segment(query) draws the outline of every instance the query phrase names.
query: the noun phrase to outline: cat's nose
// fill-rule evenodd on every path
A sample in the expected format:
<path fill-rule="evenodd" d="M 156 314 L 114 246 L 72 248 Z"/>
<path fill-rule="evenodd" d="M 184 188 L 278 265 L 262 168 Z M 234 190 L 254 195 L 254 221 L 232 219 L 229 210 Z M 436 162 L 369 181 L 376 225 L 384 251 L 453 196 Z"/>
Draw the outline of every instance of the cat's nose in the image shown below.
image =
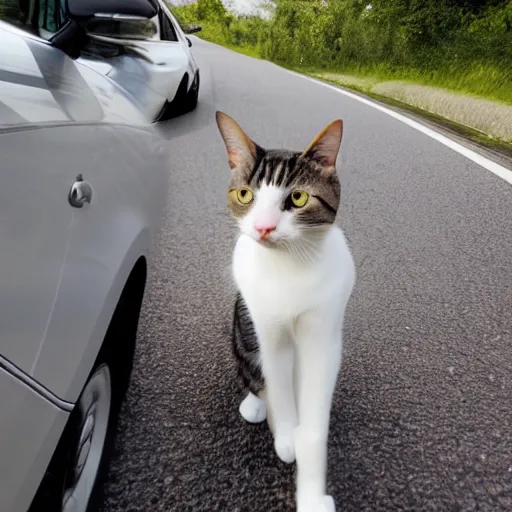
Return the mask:
<path fill-rule="evenodd" d="M 276 230 L 280 220 L 280 216 L 278 211 L 267 210 L 267 211 L 258 212 L 254 221 L 254 228 L 260 235 L 263 240 L 267 238 L 272 232 Z"/>
<path fill-rule="evenodd" d="M 277 226 L 262 225 L 258 225 L 254 227 L 258 233 L 259 233 L 262 239 L 266 239 L 270 234 L 271 233 L 276 230 Z"/>

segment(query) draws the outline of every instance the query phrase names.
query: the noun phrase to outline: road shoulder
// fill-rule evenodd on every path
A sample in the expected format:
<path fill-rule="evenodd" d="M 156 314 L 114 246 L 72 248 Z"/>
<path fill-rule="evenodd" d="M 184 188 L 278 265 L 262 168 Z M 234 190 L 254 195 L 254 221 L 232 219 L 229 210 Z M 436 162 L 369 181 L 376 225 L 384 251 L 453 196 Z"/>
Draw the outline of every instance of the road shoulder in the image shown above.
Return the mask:
<path fill-rule="evenodd" d="M 512 157 L 512 106 L 473 96 L 465 95 L 435 87 L 398 81 L 380 81 L 370 78 L 363 78 L 331 73 L 306 73 L 309 76 L 372 98 L 377 101 L 412 115 L 418 116 L 446 130 L 452 134 L 456 134 L 505 157 Z"/>

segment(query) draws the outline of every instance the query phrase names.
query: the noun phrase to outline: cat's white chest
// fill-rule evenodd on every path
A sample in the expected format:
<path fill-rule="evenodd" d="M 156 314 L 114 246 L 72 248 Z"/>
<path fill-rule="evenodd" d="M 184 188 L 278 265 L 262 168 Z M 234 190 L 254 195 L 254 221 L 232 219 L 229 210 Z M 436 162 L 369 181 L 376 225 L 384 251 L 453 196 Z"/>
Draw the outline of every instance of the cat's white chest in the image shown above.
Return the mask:
<path fill-rule="evenodd" d="M 250 309 L 256 308 L 265 310 L 270 316 L 293 317 L 300 313 L 303 308 L 304 298 L 309 287 L 304 275 L 291 265 L 286 266 L 280 258 L 262 258 L 260 253 L 251 240 L 244 240 L 242 237 L 235 250 L 233 269 L 236 283 Z"/>
<path fill-rule="evenodd" d="M 236 245 L 233 257 L 233 272 L 236 284 L 248 305 L 250 310 L 263 312 L 269 318 L 274 317 L 287 321 L 296 317 L 308 310 L 317 307 L 334 295 L 340 296 L 345 279 L 343 275 L 343 269 L 338 266 L 344 259 L 338 250 L 338 256 L 337 261 L 332 261 L 329 257 L 321 258 L 314 264 L 308 266 L 301 263 L 296 262 L 285 253 L 267 250 L 248 236 L 241 236 Z M 343 245 L 332 249 L 343 249 Z M 347 255 L 351 263 L 351 259 L 347 248 Z"/>

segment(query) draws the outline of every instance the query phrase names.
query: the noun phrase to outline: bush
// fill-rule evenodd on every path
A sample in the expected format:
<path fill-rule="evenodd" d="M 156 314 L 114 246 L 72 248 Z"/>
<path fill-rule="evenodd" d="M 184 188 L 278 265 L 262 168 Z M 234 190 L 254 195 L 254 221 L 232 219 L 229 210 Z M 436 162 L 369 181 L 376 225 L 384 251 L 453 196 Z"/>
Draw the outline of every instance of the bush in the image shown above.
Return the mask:
<path fill-rule="evenodd" d="M 254 16 L 235 16 L 227 11 L 219 0 L 198 0 L 197 4 L 174 8 L 182 17 L 204 24 L 204 39 L 237 48 L 241 48 L 283 65 L 308 69 L 320 69 L 418 81 L 448 87 L 505 101 L 512 102 L 512 2 L 505 0 L 392 0 L 350 0 L 275 0 L 272 15 L 267 20 Z"/>

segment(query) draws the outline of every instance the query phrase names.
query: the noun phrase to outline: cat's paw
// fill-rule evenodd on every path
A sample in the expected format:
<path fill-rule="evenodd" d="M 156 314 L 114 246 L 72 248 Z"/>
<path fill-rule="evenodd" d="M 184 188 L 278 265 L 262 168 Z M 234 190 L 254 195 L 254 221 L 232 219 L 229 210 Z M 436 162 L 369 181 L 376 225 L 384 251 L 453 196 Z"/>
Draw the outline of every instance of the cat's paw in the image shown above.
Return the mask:
<path fill-rule="evenodd" d="M 265 402 L 254 394 L 250 393 L 245 398 L 240 405 L 239 410 L 241 415 L 244 420 L 250 423 L 259 423 L 263 422 L 266 418 L 267 413 L 266 408 Z"/>
<path fill-rule="evenodd" d="M 299 500 L 297 504 L 297 512 L 335 512 L 335 505 L 334 501 L 332 497 L 328 495 L 324 495 L 322 496 L 311 496 L 305 497 Z"/>
<path fill-rule="evenodd" d="M 295 459 L 295 449 L 293 431 L 288 432 L 290 433 L 284 433 L 276 434 L 274 444 L 276 453 L 280 459 L 282 461 L 288 464 L 294 463 Z"/>

